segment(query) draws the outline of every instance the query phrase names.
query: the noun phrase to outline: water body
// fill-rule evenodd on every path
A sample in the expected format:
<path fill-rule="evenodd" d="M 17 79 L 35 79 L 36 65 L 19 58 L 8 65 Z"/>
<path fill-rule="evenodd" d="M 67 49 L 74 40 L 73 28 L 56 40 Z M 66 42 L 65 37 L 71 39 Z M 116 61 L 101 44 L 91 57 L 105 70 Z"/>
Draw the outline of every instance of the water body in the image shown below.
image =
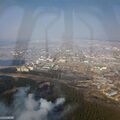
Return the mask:
<path fill-rule="evenodd" d="M 15 66 L 13 65 L 17 66 L 25 64 L 25 61 L 23 60 L 15 60 L 10 59 L 6 60 L 0 60 L 0 66 Z"/>

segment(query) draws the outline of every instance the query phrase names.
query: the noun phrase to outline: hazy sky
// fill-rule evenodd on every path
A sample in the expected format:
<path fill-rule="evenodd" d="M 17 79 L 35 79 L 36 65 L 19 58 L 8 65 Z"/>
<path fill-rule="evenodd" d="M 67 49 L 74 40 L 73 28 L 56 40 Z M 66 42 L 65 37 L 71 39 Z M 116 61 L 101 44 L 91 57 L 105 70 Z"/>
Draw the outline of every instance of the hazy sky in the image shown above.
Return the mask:
<path fill-rule="evenodd" d="M 90 39 L 111 40 L 120 40 L 120 5 L 119 0 L 43 0 L 0 0 L 0 40 L 16 40 L 20 39 L 43 40 L 45 39 L 45 31 L 47 31 L 49 39 L 53 40 L 53 41 L 62 39 L 66 34 L 71 34 L 72 31 L 73 33 L 73 38 L 74 40 L 79 39 L 81 40 L 86 39 Z M 21 29 L 25 32 L 22 33 L 20 32 L 23 20 L 25 16 L 26 15 L 26 16 L 30 14 L 31 11 L 31 18 L 28 16 L 28 19 L 26 23 L 24 23 L 24 27 Z M 34 16 L 37 16 L 36 20 L 31 22 Z M 25 14 L 26 9 L 30 13 Z M 68 14 L 68 19 L 64 16 Z M 29 24 L 33 24 L 32 28 Z M 25 28 L 27 25 L 28 29 Z M 69 26 L 70 27 L 65 27 L 65 26 Z M 72 23 L 71 21 L 70 19 L 72 19 Z M 64 22 L 67 21 L 68 23 Z M 66 31 L 68 28 L 67 33 Z M 20 38 L 18 37 L 21 36 Z"/>

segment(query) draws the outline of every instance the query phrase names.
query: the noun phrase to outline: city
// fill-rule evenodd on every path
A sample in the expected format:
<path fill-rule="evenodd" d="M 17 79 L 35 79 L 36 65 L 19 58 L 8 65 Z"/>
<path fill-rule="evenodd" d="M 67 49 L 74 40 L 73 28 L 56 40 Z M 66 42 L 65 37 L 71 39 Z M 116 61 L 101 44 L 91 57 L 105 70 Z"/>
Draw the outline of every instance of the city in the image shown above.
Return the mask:
<path fill-rule="evenodd" d="M 72 50 L 68 50 L 64 48 L 62 49 L 63 50 L 54 48 L 54 54 L 52 51 L 46 58 L 46 51 L 43 49 L 28 49 L 26 53 L 25 60 L 26 61 L 25 65 L 15 67 L 17 71 L 17 72 L 24 73 L 24 72 L 28 73 L 33 71 L 40 72 L 44 72 L 52 74 L 53 74 L 54 77 L 56 73 L 57 74 L 56 79 L 64 80 L 65 83 L 69 85 L 79 89 L 80 88 L 89 89 L 89 93 L 86 93 L 97 97 L 102 94 L 104 99 L 105 95 L 107 98 L 119 103 L 120 103 L 120 91 L 119 87 L 120 81 L 119 83 L 120 75 L 120 62 L 119 64 L 120 56 L 120 52 L 119 43 L 115 46 L 111 46 L 112 42 L 100 42 L 95 41 L 93 45 L 85 48 L 85 46 L 81 47 L 81 45 L 78 49 Z M 10 52 L 13 57 L 16 56 L 20 56 L 25 51 L 19 51 L 16 53 L 12 51 Z M 95 90 L 94 91 L 94 92 L 91 91 Z"/>

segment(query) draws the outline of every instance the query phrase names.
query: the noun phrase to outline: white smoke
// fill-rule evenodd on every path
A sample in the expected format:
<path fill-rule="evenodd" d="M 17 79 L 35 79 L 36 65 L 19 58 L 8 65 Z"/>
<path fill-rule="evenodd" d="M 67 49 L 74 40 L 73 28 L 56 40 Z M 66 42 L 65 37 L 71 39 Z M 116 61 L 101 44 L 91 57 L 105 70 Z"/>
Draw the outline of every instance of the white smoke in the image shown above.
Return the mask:
<path fill-rule="evenodd" d="M 13 108 L 13 113 L 15 116 L 19 116 L 21 112 L 25 109 L 25 101 L 27 97 L 27 92 L 29 89 L 29 87 L 21 87 L 21 89 L 20 87 L 15 95 L 14 94 L 13 106 L 14 110 Z"/>
<path fill-rule="evenodd" d="M 1 102 L 0 105 L 0 116 L 5 116 L 10 110 L 5 104 Z"/>
<path fill-rule="evenodd" d="M 56 102 L 55 106 L 56 104 L 56 106 L 64 103 L 65 101 L 65 99 L 63 98 L 57 98 Z"/>
<path fill-rule="evenodd" d="M 50 113 L 56 117 L 55 115 L 58 115 L 56 114 L 54 115 L 53 113 L 54 109 L 55 109 L 61 105 L 63 105 L 65 101 L 65 99 L 63 98 L 57 98 L 55 102 L 47 101 L 46 99 L 40 98 L 40 99 L 36 101 L 34 98 L 34 94 L 29 94 L 27 95 L 29 88 L 27 88 L 21 87 L 23 88 L 19 88 L 17 93 L 14 96 L 13 104 L 11 106 L 7 107 L 4 103 L 0 103 L 0 114 L 1 112 L 0 116 L 6 115 L 10 112 L 8 111 L 12 111 L 12 115 L 14 116 L 16 120 L 49 120 L 47 119 L 52 120 L 49 118 L 48 117 Z"/>
<path fill-rule="evenodd" d="M 47 120 L 48 113 L 50 112 L 56 107 L 64 103 L 65 101 L 65 99 L 63 98 L 58 98 L 55 103 L 50 102 L 52 101 L 47 101 L 47 100 L 42 98 L 38 101 L 35 101 L 33 96 L 34 96 L 33 94 L 29 94 L 27 100 L 26 98 L 26 102 L 25 107 L 26 105 L 25 110 L 24 112 L 23 110 L 23 112 L 18 119 L 19 120 Z"/>

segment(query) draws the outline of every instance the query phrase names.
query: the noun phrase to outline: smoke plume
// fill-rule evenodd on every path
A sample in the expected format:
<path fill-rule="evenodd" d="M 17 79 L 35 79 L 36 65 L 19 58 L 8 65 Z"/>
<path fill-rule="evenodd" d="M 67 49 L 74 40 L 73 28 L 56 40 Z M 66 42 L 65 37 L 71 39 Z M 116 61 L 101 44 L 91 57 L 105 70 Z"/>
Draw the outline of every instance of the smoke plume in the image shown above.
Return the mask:
<path fill-rule="evenodd" d="M 29 88 L 20 88 L 16 94 L 14 96 L 14 100 L 12 105 L 8 107 L 6 107 L 6 105 L 2 103 L 0 103 L 0 114 L 1 112 L 0 116 L 5 115 L 3 116 L 7 115 L 9 110 L 11 110 L 14 112 L 12 113 L 16 120 L 51 120 L 50 114 L 53 115 L 54 111 L 57 107 L 62 106 L 64 104 L 65 100 L 64 98 L 58 98 L 54 101 L 56 102 L 47 101 L 46 99 L 40 98 L 40 99 L 36 101 L 34 98 L 34 94 L 28 94 L 28 92 Z"/>

